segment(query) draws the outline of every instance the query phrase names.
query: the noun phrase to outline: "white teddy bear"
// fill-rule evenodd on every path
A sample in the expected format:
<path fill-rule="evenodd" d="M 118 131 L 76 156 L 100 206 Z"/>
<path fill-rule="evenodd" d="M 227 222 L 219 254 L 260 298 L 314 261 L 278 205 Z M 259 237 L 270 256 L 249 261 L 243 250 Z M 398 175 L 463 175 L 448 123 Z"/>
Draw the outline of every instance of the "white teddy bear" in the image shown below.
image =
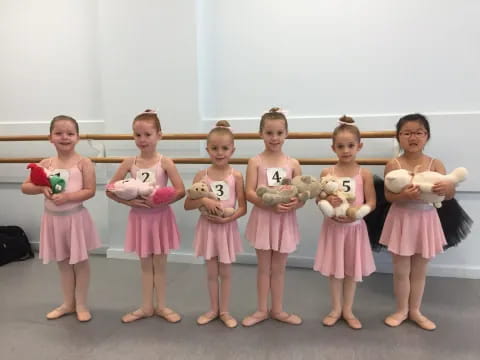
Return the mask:
<path fill-rule="evenodd" d="M 420 199 L 438 208 L 442 206 L 441 202 L 445 199 L 445 196 L 438 195 L 432 192 L 432 188 L 435 183 L 446 180 L 456 184 L 465 180 L 468 173 L 467 169 L 462 167 L 454 169 L 451 173 L 444 175 L 437 172 L 430 171 L 416 172 L 417 167 L 413 173 L 403 169 L 394 170 L 388 173 L 385 177 L 385 185 L 388 190 L 394 193 L 400 193 L 404 187 L 410 184 L 419 186 L 421 192 Z"/>

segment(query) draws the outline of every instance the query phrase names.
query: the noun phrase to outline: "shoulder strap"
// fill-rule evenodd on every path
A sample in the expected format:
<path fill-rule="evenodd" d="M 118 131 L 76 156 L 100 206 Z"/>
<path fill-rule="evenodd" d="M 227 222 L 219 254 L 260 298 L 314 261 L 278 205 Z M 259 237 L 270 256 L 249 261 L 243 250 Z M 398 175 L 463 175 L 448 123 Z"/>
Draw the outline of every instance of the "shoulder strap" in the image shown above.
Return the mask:
<path fill-rule="evenodd" d="M 394 160 L 398 166 L 399 169 L 402 169 L 402 167 L 398 159 L 399 158 L 394 158 Z"/>
<path fill-rule="evenodd" d="M 435 159 L 433 158 L 432 157 L 429 163 L 428 170 L 429 171 L 431 171 L 432 166 Z"/>

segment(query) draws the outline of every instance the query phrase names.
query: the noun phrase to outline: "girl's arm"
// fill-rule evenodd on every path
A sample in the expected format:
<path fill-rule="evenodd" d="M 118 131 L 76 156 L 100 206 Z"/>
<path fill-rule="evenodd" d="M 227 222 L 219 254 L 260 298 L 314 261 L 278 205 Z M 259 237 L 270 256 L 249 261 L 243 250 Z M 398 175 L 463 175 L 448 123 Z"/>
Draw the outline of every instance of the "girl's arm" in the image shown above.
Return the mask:
<path fill-rule="evenodd" d="M 401 193 L 395 193 L 391 192 L 385 187 L 384 191 L 386 200 L 390 202 L 402 201 L 415 200 L 420 200 L 420 191 L 418 186 L 411 184 L 402 189 Z M 384 175 L 385 176 L 391 171 L 398 169 L 396 162 L 392 159 L 387 163 L 385 168 Z"/>
<path fill-rule="evenodd" d="M 246 200 L 250 202 L 256 206 L 260 208 L 267 209 L 271 210 L 273 208 L 263 204 L 262 200 L 257 196 L 256 192 L 258 172 L 259 163 L 258 156 L 253 158 L 249 159 L 246 171 L 246 177 L 245 194 Z"/>
<path fill-rule="evenodd" d="M 196 200 L 191 199 L 187 196 L 185 200 L 184 207 L 185 210 L 191 210 L 200 208 L 202 206 L 206 207 L 210 213 L 214 214 L 218 214 L 221 210 L 221 206 L 219 201 L 212 199 L 204 197 L 205 198 L 195 199 Z M 200 170 L 195 176 L 193 180 L 193 184 L 199 182 L 204 178 L 205 174 L 205 170 Z"/>
<path fill-rule="evenodd" d="M 181 178 L 177 169 L 173 161 L 173 160 L 164 156 L 162 158 L 162 166 L 165 170 L 172 185 L 176 191 L 176 195 L 174 199 L 169 203 L 173 203 L 181 199 L 185 196 L 185 189 L 182 178 Z"/>
<path fill-rule="evenodd" d="M 209 216 L 208 219 L 216 223 L 227 223 L 233 221 L 246 214 L 247 210 L 244 187 L 244 183 L 242 174 L 238 171 L 234 171 L 235 185 L 235 189 L 237 200 L 237 208 L 234 213 L 234 214 L 228 217 L 223 218 L 216 216 Z"/>
<path fill-rule="evenodd" d="M 110 178 L 109 184 L 113 183 L 120 180 L 123 180 L 129 171 L 129 170 L 133 164 L 134 158 L 128 158 L 123 161 L 111 179 Z M 149 208 L 150 206 L 146 204 L 145 200 L 141 199 L 124 200 L 118 197 L 112 192 L 106 190 L 106 195 L 111 199 L 117 202 L 128 206 L 135 207 L 144 207 Z"/>
<path fill-rule="evenodd" d="M 21 188 L 22 193 L 30 195 L 34 195 L 41 194 L 43 193 L 46 198 L 51 199 L 53 193 L 50 187 L 48 186 L 39 186 L 32 183 L 31 180 L 30 175 L 29 175 L 26 180 L 22 183 Z M 39 166 L 44 167 L 46 167 L 49 162 L 51 162 L 51 159 L 45 159 L 41 161 L 40 160 Z"/>
<path fill-rule="evenodd" d="M 294 197 L 289 203 L 281 204 L 278 205 L 278 210 L 282 210 L 285 209 L 286 211 L 295 210 L 304 206 L 305 202 L 300 201 L 297 197 Z M 292 165 L 292 178 L 296 176 L 301 176 L 302 172 L 301 167 L 298 160 L 296 159 L 291 159 Z"/>
<path fill-rule="evenodd" d="M 365 200 L 365 204 L 369 206 L 372 212 L 375 209 L 376 205 L 376 195 L 374 186 L 373 177 L 372 173 L 367 169 L 362 168 L 361 171 L 363 181 L 363 185 Z"/>
<path fill-rule="evenodd" d="M 455 184 L 449 181 L 442 181 L 435 183 L 431 190 L 436 194 L 440 196 L 445 196 L 446 200 L 451 199 L 455 196 L 456 190 Z M 443 164 L 439 159 L 435 159 L 433 163 L 433 170 L 439 173 L 444 175 L 446 174 L 446 170 Z"/>

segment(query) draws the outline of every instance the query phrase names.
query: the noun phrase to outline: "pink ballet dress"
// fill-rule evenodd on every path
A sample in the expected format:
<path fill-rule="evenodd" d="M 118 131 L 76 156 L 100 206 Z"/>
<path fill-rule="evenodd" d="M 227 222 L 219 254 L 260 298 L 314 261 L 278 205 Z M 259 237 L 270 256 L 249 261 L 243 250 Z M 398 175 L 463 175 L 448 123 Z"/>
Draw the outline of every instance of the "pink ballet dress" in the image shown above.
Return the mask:
<path fill-rule="evenodd" d="M 318 246 L 314 266 L 314 270 L 318 271 L 325 276 L 332 276 L 338 279 L 342 279 L 347 276 L 352 278 L 356 281 L 362 281 L 362 277 L 367 276 L 375 271 L 375 265 L 369 240 L 367 227 L 364 220 L 360 219 L 350 223 L 340 223 L 326 217 L 322 225 L 318 242 Z M 355 200 L 353 205 L 358 206 L 364 204 L 364 196 L 363 181 L 360 168 L 359 171 L 353 178 L 355 185 Z M 332 172 L 334 176 L 335 166 Z"/>
<path fill-rule="evenodd" d="M 61 261 L 69 259 L 69 264 L 75 264 L 84 261 L 88 259 L 88 251 L 101 247 L 100 239 L 88 210 L 84 207 L 82 202 L 69 202 L 58 206 L 51 200 L 45 198 L 44 211 L 42 218 L 40 234 L 40 245 L 39 256 L 45 265 L 50 261 Z M 69 169 L 54 169 L 59 172 L 66 181 L 65 193 L 71 193 L 79 191 L 83 189 L 83 177 L 80 169 L 77 165 Z M 49 171 L 53 170 L 51 161 L 47 168 Z"/>
<path fill-rule="evenodd" d="M 431 205 L 420 200 L 412 200 L 410 201 L 397 201 L 393 203 L 388 212 L 379 242 L 387 247 L 389 251 L 397 255 L 406 256 L 411 256 L 415 254 L 419 254 L 424 258 L 428 259 L 432 258 L 437 254 L 443 252 L 443 246 L 447 244 L 442 228 L 436 208 Z M 432 158 L 428 167 L 428 171 L 430 171 L 434 159 Z M 403 168 L 399 161 L 395 159 L 399 168 Z"/>
<path fill-rule="evenodd" d="M 272 210 L 265 209 L 255 206 L 250 215 L 246 228 L 246 237 L 254 248 L 260 250 L 272 250 L 284 253 L 291 253 L 295 251 L 300 238 L 296 215 L 296 211 L 291 211 L 284 213 L 276 213 Z M 267 185 L 267 167 L 263 164 L 262 157 L 258 155 L 260 165 L 257 172 L 257 187 Z M 287 156 L 282 167 L 285 171 L 285 178 L 292 178 L 293 169 L 289 165 L 289 159 Z M 277 176 L 278 183 L 282 180 Z"/>
<path fill-rule="evenodd" d="M 143 258 L 152 255 L 168 254 L 171 250 L 178 249 L 180 245 L 180 237 L 174 213 L 169 205 L 152 208 L 131 208 L 128 218 L 126 234 L 125 249 L 126 252 L 135 252 L 139 257 Z M 166 172 L 161 165 L 162 157 L 154 167 L 148 169 L 141 169 L 137 167 L 135 160 L 129 172 L 133 178 L 137 178 L 137 174 L 143 172 L 155 177 L 154 179 L 142 178 L 144 182 L 148 180 L 161 187 L 166 187 L 168 179 Z"/>
<path fill-rule="evenodd" d="M 223 224 L 219 224 L 208 221 L 207 217 L 202 215 L 199 219 L 196 227 L 194 243 L 193 244 L 196 256 L 201 256 L 208 260 L 218 256 L 218 262 L 229 264 L 236 261 L 236 254 L 243 251 L 238 225 L 236 220 Z M 228 197 L 220 201 L 222 208 L 235 208 L 236 201 L 235 180 L 232 168 L 232 172 L 224 180 L 228 189 Z M 225 193 L 224 184 L 220 184 L 216 181 L 209 178 L 207 172 L 203 179 L 220 197 Z M 215 184 L 217 188 L 214 188 Z"/>

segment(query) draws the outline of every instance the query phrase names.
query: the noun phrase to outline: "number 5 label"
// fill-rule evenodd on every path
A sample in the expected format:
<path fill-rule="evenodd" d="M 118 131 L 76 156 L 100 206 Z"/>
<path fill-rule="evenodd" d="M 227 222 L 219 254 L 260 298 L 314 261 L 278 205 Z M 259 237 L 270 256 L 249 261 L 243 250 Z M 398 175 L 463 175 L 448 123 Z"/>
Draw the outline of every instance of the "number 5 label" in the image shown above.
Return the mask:
<path fill-rule="evenodd" d="M 350 194 L 355 195 L 355 182 L 353 178 L 347 177 L 346 177 L 339 178 L 339 179 L 342 185 L 342 189 L 345 193 L 349 193 Z"/>

